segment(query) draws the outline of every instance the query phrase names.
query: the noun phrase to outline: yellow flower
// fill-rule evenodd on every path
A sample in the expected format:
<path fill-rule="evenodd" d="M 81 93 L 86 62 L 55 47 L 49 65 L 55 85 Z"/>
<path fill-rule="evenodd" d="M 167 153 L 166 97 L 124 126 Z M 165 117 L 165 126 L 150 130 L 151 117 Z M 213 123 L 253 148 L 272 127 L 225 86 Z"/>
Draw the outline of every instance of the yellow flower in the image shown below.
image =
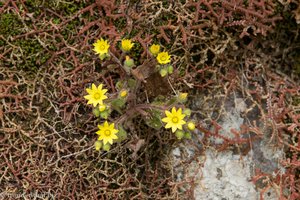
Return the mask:
<path fill-rule="evenodd" d="M 131 50 L 131 49 L 134 45 L 130 39 L 123 39 L 121 42 L 121 47 L 123 51 L 127 52 Z"/>
<path fill-rule="evenodd" d="M 88 93 L 89 94 L 83 97 L 88 100 L 87 104 L 93 104 L 94 107 L 98 106 L 96 105 L 98 104 L 102 105 L 103 104 L 103 100 L 107 99 L 107 96 L 105 94 L 107 91 L 107 89 L 102 89 L 102 88 L 103 85 L 101 83 L 98 87 L 98 89 L 95 84 L 92 84 L 92 89 L 88 88 L 86 90 Z"/>
<path fill-rule="evenodd" d="M 104 54 L 107 54 L 108 52 L 108 50 L 110 46 L 108 43 L 108 41 L 103 39 L 102 37 L 101 39 L 96 41 L 93 45 L 94 47 L 94 52 L 95 50 L 96 54 L 100 54 L 100 56 Z"/>
<path fill-rule="evenodd" d="M 169 56 L 168 52 L 162 52 L 157 55 L 157 60 L 159 64 L 166 64 L 170 63 L 170 54 Z"/>
<path fill-rule="evenodd" d="M 156 44 L 154 44 L 150 46 L 150 50 L 149 48 L 151 54 L 156 55 L 160 52 L 160 45 Z"/>
<path fill-rule="evenodd" d="M 99 140 L 103 140 L 103 145 L 106 145 L 108 143 L 113 144 L 113 139 L 118 139 L 117 135 L 116 134 L 120 130 L 115 129 L 114 127 L 114 123 L 110 124 L 106 121 L 101 125 L 98 125 L 99 130 L 95 133 L 99 135 L 98 141 Z"/>
<path fill-rule="evenodd" d="M 182 110 L 180 107 L 177 112 L 175 107 L 173 107 L 171 112 L 170 112 L 166 110 L 165 113 L 167 117 L 163 118 L 162 121 L 168 124 L 165 125 L 165 129 L 172 128 L 172 132 L 174 133 L 177 129 L 182 130 L 182 125 L 186 124 L 187 123 L 183 120 L 186 115 L 184 114 L 182 114 Z"/>

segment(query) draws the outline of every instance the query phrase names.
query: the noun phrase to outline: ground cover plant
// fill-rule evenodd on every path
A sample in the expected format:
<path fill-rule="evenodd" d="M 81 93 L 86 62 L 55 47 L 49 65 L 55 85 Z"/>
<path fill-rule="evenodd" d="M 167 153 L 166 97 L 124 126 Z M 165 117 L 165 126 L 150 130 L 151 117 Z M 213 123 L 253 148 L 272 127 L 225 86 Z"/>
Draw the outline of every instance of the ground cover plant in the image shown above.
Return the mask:
<path fill-rule="evenodd" d="M 0 181 L 0 197 L 15 199 L 17 194 L 23 196 L 36 194 L 36 198 L 76 199 L 194 199 L 193 189 L 198 186 L 193 176 L 182 180 L 176 179 L 170 151 L 180 144 L 191 145 L 197 147 L 196 155 L 202 155 L 207 148 L 214 148 L 220 152 L 233 149 L 243 156 L 253 148 L 252 144 L 264 138 L 275 148 L 283 148 L 285 155 L 279 162 L 284 171 L 277 169 L 270 173 L 257 168 L 251 180 L 255 185 L 262 198 L 269 187 L 275 188 L 278 199 L 299 199 L 299 154 L 300 102 L 299 89 L 300 55 L 299 29 L 300 5 L 298 1 L 266 0 L 233 1 L 207 0 L 192 1 L 188 0 L 165 1 L 101 0 L 44 1 L 40 0 L 0 0 Z M 246 122 L 237 130 L 228 130 L 233 136 L 224 136 L 218 120 L 227 113 L 228 100 L 237 96 L 244 100 L 246 109 L 243 113 Z M 196 159 L 186 157 L 179 165 L 184 166 Z M 205 161 L 199 161 L 199 172 Z"/>

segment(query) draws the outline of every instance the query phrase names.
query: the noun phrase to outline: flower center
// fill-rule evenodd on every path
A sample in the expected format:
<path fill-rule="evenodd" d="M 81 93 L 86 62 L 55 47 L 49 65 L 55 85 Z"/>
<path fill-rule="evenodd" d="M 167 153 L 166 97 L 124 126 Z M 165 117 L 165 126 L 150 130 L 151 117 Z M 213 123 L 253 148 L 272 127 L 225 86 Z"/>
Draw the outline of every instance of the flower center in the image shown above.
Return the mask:
<path fill-rule="evenodd" d="M 164 55 L 162 57 L 161 55 L 161 60 L 164 61 L 168 58 Z"/>
<path fill-rule="evenodd" d="M 99 46 L 100 50 L 105 50 L 105 46 L 106 45 L 102 44 Z"/>
<path fill-rule="evenodd" d="M 173 117 L 172 120 L 173 123 L 178 123 L 179 120 L 178 117 Z"/>
<path fill-rule="evenodd" d="M 96 92 L 94 95 L 94 97 L 97 101 L 98 98 L 99 100 L 101 96 L 100 93 Z"/>
<path fill-rule="evenodd" d="M 110 136 L 111 135 L 111 131 L 109 130 L 105 130 L 104 133 L 105 136 Z"/>

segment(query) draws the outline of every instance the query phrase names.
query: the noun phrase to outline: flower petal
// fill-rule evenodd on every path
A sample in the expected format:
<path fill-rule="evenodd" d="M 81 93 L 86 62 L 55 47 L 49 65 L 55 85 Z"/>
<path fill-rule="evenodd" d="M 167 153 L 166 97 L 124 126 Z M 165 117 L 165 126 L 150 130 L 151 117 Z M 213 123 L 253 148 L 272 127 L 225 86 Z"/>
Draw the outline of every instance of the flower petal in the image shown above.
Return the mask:
<path fill-rule="evenodd" d="M 89 94 L 93 93 L 93 90 L 89 88 L 86 88 L 87 93 Z"/>
<path fill-rule="evenodd" d="M 177 112 L 178 115 L 181 115 L 182 113 L 182 108 L 179 108 Z"/>
<path fill-rule="evenodd" d="M 167 123 L 168 122 L 171 120 L 167 117 L 166 117 L 162 119 L 162 121 Z"/>
<path fill-rule="evenodd" d="M 112 134 L 115 134 L 119 132 L 120 131 L 116 129 L 112 129 L 114 130 L 111 130 Z"/>
<path fill-rule="evenodd" d="M 177 129 L 177 127 L 173 126 L 172 127 L 172 132 L 174 133 Z"/>
<path fill-rule="evenodd" d="M 168 129 L 172 127 L 172 124 L 171 123 L 167 123 L 165 126 L 166 129 Z"/>
<path fill-rule="evenodd" d="M 172 117 L 172 113 L 170 111 L 166 110 L 165 113 L 167 117 Z"/>
<path fill-rule="evenodd" d="M 109 127 L 109 125 L 107 121 L 104 122 L 104 126 L 105 128 Z"/>
<path fill-rule="evenodd" d="M 177 114 L 176 109 L 174 106 L 172 109 L 172 114 L 175 115 Z"/>
<path fill-rule="evenodd" d="M 97 89 L 101 91 L 102 89 L 103 84 L 100 84 Z"/>
<path fill-rule="evenodd" d="M 85 95 L 84 98 L 88 100 L 92 99 L 91 98 L 91 95 Z"/>
<path fill-rule="evenodd" d="M 112 139 L 118 139 L 117 135 L 113 134 L 111 136 Z"/>

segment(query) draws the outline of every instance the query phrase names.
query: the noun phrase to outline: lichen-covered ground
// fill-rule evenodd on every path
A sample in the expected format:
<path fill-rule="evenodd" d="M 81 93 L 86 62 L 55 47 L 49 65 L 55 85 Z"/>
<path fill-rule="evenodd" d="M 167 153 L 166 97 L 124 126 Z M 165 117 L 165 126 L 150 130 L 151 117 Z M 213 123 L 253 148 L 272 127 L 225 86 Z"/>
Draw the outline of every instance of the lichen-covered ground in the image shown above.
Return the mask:
<path fill-rule="evenodd" d="M 237 0 L 182 0 L 166 1 L 144 0 L 140 1 L 130 0 L 0 0 L 0 199 L 167 199 L 189 199 L 198 198 L 225 199 L 231 196 L 221 197 L 222 179 L 228 184 L 228 177 L 234 174 L 232 170 L 222 168 L 237 168 L 237 175 L 242 174 L 240 164 L 247 168 L 251 159 L 251 174 L 244 174 L 254 187 L 245 187 L 248 193 L 239 188 L 235 199 L 262 199 L 271 196 L 275 199 L 300 199 L 300 162 L 300 96 L 299 92 L 300 56 L 300 3 L 296 0 L 251 0 L 247 1 Z M 115 91 L 115 84 L 122 77 L 111 62 L 101 62 L 93 50 L 92 44 L 102 36 L 110 41 L 112 52 L 117 52 L 116 47 L 122 38 L 132 38 L 136 43 L 131 54 L 139 66 L 144 66 L 149 55 L 148 48 L 152 43 L 158 43 L 172 55 L 173 74 L 159 84 L 155 77 L 148 77 L 136 97 L 143 99 L 146 91 L 151 101 L 160 95 L 174 96 L 172 90 L 163 90 L 171 85 L 174 89 L 189 93 L 188 105 L 192 110 L 192 116 L 197 123 L 197 130 L 190 141 L 179 141 L 169 131 L 150 129 L 143 120 L 138 118 L 132 121 L 127 139 L 123 143 L 116 145 L 108 152 L 96 152 L 94 146 L 98 122 L 84 99 L 85 89 L 92 83 L 102 83 L 111 91 Z M 213 197 L 209 184 L 216 184 L 218 189 Z M 229 180 L 234 184 L 246 184 L 245 180 Z M 178 147 L 182 148 L 176 158 L 172 153 Z M 216 173 L 217 177 L 209 179 L 210 173 Z M 224 163 L 224 158 L 229 159 L 235 163 Z M 192 147 L 193 153 L 183 150 Z M 194 175 L 189 174 L 187 170 L 193 170 Z"/>

